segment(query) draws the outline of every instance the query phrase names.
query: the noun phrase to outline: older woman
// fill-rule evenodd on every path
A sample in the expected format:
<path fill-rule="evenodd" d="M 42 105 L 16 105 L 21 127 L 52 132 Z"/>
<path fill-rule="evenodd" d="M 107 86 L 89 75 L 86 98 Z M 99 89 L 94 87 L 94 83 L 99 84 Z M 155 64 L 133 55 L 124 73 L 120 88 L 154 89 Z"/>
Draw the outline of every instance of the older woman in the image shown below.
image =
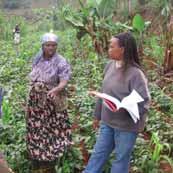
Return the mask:
<path fill-rule="evenodd" d="M 26 119 L 27 127 L 27 146 L 28 154 L 32 164 L 32 172 L 47 173 L 55 173 L 55 162 L 63 153 L 68 147 L 71 143 L 71 131 L 67 113 L 66 92 L 65 88 L 70 78 L 71 73 L 71 69 L 65 58 L 64 58 L 56 52 L 57 48 L 58 39 L 56 35 L 52 33 L 46 33 L 42 38 L 42 51 L 37 56 L 33 64 L 32 70 L 30 74 L 30 88 L 28 102 L 27 115 Z"/>

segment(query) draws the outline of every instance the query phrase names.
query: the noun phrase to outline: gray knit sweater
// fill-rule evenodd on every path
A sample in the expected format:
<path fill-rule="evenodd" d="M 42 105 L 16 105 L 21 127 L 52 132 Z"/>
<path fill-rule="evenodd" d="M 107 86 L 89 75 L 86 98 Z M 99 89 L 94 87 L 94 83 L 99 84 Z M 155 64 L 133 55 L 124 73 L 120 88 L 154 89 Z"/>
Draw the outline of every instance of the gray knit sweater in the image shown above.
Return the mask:
<path fill-rule="evenodd" d="M 95 111 L 94 116 L 98 119 L 110 126 L 121 130 L 128 131 L 141 132 L 144 128 L 146 118 L 146 114 L 149 108 L 150 97 L 147 80 L 143 72 L 138 68 L 134 66 L 130 66 L 125 72 L 122 67 L 118 68 L 116 67 L 115 62 L 116 61 L 112 60 L 106 65 L 104 72 L 104 79 L 102 85 L 101 92 L 103 92 L 112 96 L 120 100 L 120 101 L 125 97 L 129 95 L 132 91 L 134 89 L 143 97 L 144 101 L 138 104 L 139 111 L 140 115 L 140 120 L 136 123 L 134 123 L 128 112 L 124 109 L 118 110 L 117 112 L 113 112 L 111 111 L 103 104 L 101 99 L 97 99 Z"/>

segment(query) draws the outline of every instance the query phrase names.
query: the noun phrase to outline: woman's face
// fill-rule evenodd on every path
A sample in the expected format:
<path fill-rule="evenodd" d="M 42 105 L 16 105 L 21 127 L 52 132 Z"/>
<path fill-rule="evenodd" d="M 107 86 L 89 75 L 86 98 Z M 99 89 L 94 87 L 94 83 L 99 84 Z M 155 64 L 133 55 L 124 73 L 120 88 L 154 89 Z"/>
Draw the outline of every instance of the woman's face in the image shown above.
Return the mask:
<path fill-rule="evenodd" d="M 45 57 L 52 57 L 56 52 L 57 47 L 57 43 L 55 42 L 50 41 L 43 44 L 43 50 Z"/>
<path fill-rule="evenodd" d="M 123 58 L 124 52 L 124 48 L 119 46 L 119 39 L 114 37 L 112 39 L 111 37 L 108 53 L 110 58 L 116 60 L 122 60 Z"/>

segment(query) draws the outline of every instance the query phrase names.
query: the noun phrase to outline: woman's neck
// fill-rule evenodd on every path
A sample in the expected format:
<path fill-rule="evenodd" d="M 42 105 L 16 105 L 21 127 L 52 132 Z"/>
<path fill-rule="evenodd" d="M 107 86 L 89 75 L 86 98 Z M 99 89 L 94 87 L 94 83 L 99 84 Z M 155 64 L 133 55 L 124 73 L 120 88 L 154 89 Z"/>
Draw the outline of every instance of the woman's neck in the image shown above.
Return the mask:
<path fill-rule="evenodd" d="M 116 68 L 121 68 L 123 66 L 124 62 L 121 60 L 116 60 L 115 63 Z"/>
<path fill-rule="evenodd" d="M 43 58 L 47 60 L 49 60 L 55 55 L 49 55 L 43 54 Z"/>

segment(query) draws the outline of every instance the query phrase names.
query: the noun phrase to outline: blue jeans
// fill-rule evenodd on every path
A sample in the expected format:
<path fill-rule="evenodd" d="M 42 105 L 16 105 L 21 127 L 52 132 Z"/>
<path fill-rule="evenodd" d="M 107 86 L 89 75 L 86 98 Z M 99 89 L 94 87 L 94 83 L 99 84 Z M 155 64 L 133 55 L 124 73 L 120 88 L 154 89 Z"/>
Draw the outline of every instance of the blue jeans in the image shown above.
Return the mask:
<path fill-rule="evenodd" d="M 102 170 L 105 164 L 113 150 L 115 150 L 115 160 L 112 162 L 111 173 L 128 173 L 129 171 L 129 166 L 131 154 L 135 144 L 137 136 L 137 133 L 133 132 L 122 131 L 118 129 L 113 128 L 107 125 L 102 123 L 100 127 L 100 133 L 98 137 L 91 156 L 89 160 L 88 164 L 83 172 L 84 173 L 102 173 Z"/>

